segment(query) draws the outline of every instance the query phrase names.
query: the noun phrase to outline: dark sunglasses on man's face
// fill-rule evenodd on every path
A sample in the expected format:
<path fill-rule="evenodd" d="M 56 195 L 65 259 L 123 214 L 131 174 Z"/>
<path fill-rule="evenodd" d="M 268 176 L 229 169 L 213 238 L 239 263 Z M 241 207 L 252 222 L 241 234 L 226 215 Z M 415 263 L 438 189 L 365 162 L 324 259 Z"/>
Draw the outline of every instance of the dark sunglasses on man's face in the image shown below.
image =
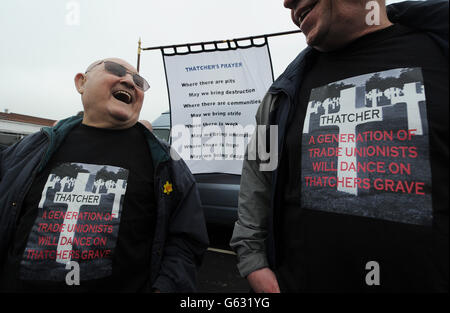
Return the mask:
<path fill-rule="evenodd" d="M 102 61 L 94 66 L 104 63 L 105 65 L 105 70 L 111 74 L 115 75 L 119 77 L 123 77 L 128 73 L 132 76 L 134 84 L 140 89 L 144 91 L 144 92 L 148 90 L 150 88 L 149 84 L 143 77 L 136 73 L 133 73 L 129 71 L 123 66 L 117 63 L 110 61 Z M 92 68 L 87 70 L 86 73 L 93 68 L 92 66 Z"/>

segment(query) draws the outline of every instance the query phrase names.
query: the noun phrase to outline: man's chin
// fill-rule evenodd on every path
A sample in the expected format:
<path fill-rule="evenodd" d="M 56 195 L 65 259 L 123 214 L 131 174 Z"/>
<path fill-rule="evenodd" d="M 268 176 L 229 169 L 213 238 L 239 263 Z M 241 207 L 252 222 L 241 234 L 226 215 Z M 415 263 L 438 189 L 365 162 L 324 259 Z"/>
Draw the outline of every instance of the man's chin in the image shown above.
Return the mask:
<path fill-rule="evenodd" d="M 111 116 L 113 117 L 112 118 L 117 121 L 119 122 L 123 122 L 125 123 L 130 120 L 130 117 L 126 115 L 119 114 L 115 114 Z"/>
<path fill-rule="evenodd" d="M 113 124 L 119 128 L 123 128 L 130 127 L 136 123 L 138 119 L 133 116 L 134 115 L 127 114 L 120 112 L 115 112 L 110 114 L 112 124 Z"/>
<path fill-rule="evenodd" d="M 310 32 L 304 33 L 306 41 L 306 42 L 308 45 L 309 46 L 314 47 L 316 46 L 318 42 L 317 37 L 317 32 L 316 32 L 313 30 L 308 31 Z"/>
<path fill-rule="evenodd" d="M 308 45 L 308 46 L 312 47 L 317 50 L 323 52 L 328 52 L 333 49 L 330 45 L 330 40 L 327 40 L 326 36 L 322 33 L 323 34 L 316 32 L 313 31 L 307 35 L 306 36 L 306 41 Z"/>

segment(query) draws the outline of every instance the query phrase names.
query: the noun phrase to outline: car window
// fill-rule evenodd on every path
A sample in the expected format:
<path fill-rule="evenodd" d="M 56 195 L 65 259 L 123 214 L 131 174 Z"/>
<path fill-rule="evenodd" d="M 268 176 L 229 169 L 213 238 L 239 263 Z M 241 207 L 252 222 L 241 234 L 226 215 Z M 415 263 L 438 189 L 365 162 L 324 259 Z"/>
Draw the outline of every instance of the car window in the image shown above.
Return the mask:
<path fill-rule="evenodd" d="M 169 142 L 169 138 L 170 132 L 168 129 L 161 129 L 153 128 L 153 132 L 156 137 L 160 139 L 166 141 L 164 142 Z"/>

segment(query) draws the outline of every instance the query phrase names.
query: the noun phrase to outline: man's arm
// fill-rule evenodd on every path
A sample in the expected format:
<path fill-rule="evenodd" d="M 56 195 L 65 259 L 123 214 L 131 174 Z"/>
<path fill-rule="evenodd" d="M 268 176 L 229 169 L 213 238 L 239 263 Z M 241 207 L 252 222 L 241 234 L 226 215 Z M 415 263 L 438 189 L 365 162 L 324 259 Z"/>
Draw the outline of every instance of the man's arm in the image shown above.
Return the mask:
<path fill-rule="evenodd" d="M 192 181 L 183 194 L 182 198 L 168 219 L 167 231 L 167 235 L 164 246 L 161 251 L 162 257 L 160 268 L 155 281 L 152 286 L 153 291 L 170 292 L 195 292 L 197 283 L 196 279 L 198 269 L 201 264 L 202 258 L 209 244 L 204 216 L 196 184 Z M 182 162 L 184 166 L 173 168 L 174 172 L 188 171 L 184 164 L 181 160 L 172 163 Z"/>
<path fill-rule="evenodd" d="M 6 149 L 0 149 L 0 184 L 3 176 L 3 170 L 2 166 L 3 162 L 3 151 Z"/>
<path fill-rule="evenodd" d="M 238 220 L 235 225 L 230 245 L 236 252 L 238 257 L 238 269 L 241 275 L 247 278 L 251 286 L 255 292 L 279 292 L 278 284 L 274 274 L 269 268 L 266 252 L 267 226 L 271 200 L 271 172 L 261 171 L 259 159 L 249 161 L 247 148 L 244 161 L 241 180 L 238 209 Z M 257 125 L 268 125 L 268 118 L 270 109 L 273 100 L 271 95 L 266 95 L 257 113 L 256 117 Z M 256 128 L 248 147 L 257 147 L 257 137 Z"/>

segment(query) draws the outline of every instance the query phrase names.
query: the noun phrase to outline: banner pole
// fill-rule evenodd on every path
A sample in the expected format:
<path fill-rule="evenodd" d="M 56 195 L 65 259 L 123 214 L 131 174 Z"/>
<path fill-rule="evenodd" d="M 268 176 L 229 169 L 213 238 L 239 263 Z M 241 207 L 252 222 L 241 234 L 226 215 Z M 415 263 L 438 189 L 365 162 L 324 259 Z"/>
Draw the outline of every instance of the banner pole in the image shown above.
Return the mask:
<path fill-rule="evenodd" d="M 140 63 L 141 47 L 141 39 L 139 36 L 138 47 L 137 63 L 137 71 L 139 74 L 140 67 Z"/>
<path fill-rule="evenodd" d="M 250 40 L 260 38 L 264 38 L 278 36 L 287 35 L 302 32 L 299 30 L 293 30 L 295 31 L 290 31 L 274 33 L 262 35 L 246 37 L 244 37 L 228 40 L 211 41 L 207 42 L 200 42 L 194 43 L 173 45 L 161 46 L 143 48 L 141 49 L 145 51 L 148 50 L 159 50 L 169 48 L 184 47 L 188 45 L 192 46 L 199 45 L 203 45 L 212 44 L 216 45 L 219 43 L 225 43 L 228 41 L 235 41 Z"/>

